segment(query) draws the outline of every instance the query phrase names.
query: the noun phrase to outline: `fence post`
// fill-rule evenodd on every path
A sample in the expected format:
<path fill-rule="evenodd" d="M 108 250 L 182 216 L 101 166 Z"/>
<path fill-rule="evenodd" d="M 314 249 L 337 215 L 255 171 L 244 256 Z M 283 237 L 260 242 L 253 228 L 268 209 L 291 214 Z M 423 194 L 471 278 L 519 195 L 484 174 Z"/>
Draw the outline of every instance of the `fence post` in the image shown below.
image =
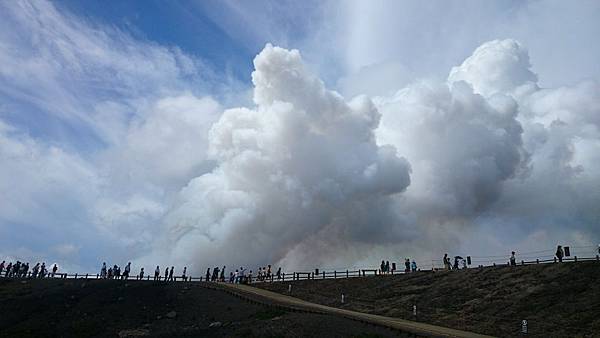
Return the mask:
<path fill-rule="evenodd" d="M 523 259 L 521 263 L 523 264 L 521 265 L 525 265 L 525 264 Z"/>
<path fill-rule="evenodd" d="M 577 262 L 577 256 L 574 256 L 574 261 Z"/>
<path fill-rule="evenodd" d="M 554 258 L 554 263 L 558 262 L 557 261 L 557 258 L 555 256 Z"/>
<path fill-rule="evenodd" d="M 334 270 L 334 279 L 337 279 L 337 272 L 338 271 Z"/>
<path fill-rule="evenodd" d="M 597 261 L 600 260 L 600 255 L 596 255 L 596 259 Z"/>
<path fill-rule="evenodd" d="M 325 279 L 325 271 L 323 271 L 323 279 Z"/>
<path fill-rule="evenodd" d="M 75 279 L 77 279 L 77 272 L 75 275 Z"/>
<path fill-rule="evenodd" d="M 88 279 L 88 274 L 86 273 L 85 279 Z"/>
<path fill-rule="evenodd" d="M 346 272 L 346 278 L 349 278 L 349 273 L 347 269 Z"/>

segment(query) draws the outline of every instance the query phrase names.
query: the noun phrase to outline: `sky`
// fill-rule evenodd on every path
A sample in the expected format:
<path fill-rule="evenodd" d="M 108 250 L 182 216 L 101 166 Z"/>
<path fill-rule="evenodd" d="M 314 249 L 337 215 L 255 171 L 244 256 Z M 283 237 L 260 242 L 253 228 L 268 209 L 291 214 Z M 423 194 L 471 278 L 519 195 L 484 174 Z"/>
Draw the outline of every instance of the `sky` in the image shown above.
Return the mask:
<path fill-rule="evenodd" d="M 479 263 L 505 260 L 513 249 L 523 258 L 552 255 L 556 244 L 570 245 L 578 256 L 594 255 L 600 242 L 600 91 L 600 4 L 596 1 L 267 1 L 37 1 L 0 2 L 0 260 L 57 263 L 67 271 L 94 272 L 104 261 L 121 266 L 133 261 L 134 268 L 173 265 L 199 275 L 210 266 L 282 266 L 284 270 L 376 266 L 383 259 L 397 262 L 408 256 L 427 268 L 445 253 L 470 255 Z"/>

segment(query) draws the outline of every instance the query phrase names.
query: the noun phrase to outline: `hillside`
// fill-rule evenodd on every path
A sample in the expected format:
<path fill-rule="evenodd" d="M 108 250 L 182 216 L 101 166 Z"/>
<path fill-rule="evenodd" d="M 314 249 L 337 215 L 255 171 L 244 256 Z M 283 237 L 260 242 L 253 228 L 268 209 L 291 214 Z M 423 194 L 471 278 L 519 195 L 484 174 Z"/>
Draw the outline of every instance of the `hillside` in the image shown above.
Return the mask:
<path fill-rule="evenodd" d="M 301 281 L 281 283 L 265 283 L 258 286 L 269 290 L 287 294 L 288 285 L 292 284 L 292 296 L 316 303 L 369 313 L 414 320 L 413 305 L 417 305 L 416 320 L 433 324 L 475 332 L 500 336 L 519 336 L 521 328 L 521 320 L 527 319 L 529 336 L 544 337 L 587 337 L 600 336 L 600 262 L 580 262 L 578 263 L 546 264 L 511 267 L 493 267 L 455 271 L 426 271 L 403 275 L 327 280 Z M 346 294 L 346 302 L 341 304 L 341 293 Z"/>
<path fill-rule="evenodd" d="M 355 337 L 377 337 L 398 336 L 396 332 L 346 319 L 325 315 L 286 311 L 272 307 L 248 302 L 224 292 L 205 288 L 198 284 L 106 280 L 12 280 L 0 278 L 0 337 L 130 337 L 139 336 L 166 337 L 286 337 L 292 336 Z"/>

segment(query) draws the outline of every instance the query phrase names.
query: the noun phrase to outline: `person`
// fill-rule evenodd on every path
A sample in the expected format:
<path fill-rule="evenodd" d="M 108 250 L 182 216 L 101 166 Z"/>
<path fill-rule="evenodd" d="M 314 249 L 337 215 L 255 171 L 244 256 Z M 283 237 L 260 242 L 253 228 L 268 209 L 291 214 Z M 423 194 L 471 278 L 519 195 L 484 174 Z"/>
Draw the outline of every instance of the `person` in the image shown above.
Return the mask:
<path fill-rule="evenodd" d="M 563 256 L 564 258 L 564 251 L 561 245 L 559 245 L 557 246 L 556 257 L 557 257 L 559 262 L 562 262 Z"/>
<path fill-rule="evenodd" d="M 386 272 L 385 269 L 385 261 L 383 260 L 381 261 L 380 270 L 381 274 L 384 274 Z"/>
<path fill-rule="evenodd" d="M 113 269 L 112 267 L 108 269 L 107 276 L 108 279 L 112 279 L 113 275 Z"/>
<path fill-rule="evenodd" d="M 411 264 L 411 268 L 412 272 L 416 272 L 417 270 L 417 265 L 415 261 L 413 260 Z"/>
<path fill-rule="evenodd" d="M 165 270 L 164 280 L 167 281 L 168 277 L 169 270 L 168 265 Z"/>
<path fill-rule="evenodd" d="M 119 267 L 115 264 L 113 267 L 113 275 L 115 279 L 119 279 L 120 277 L 120 267 Z"/>
<path fill-rule="evenodd" d="M 169 272 L 169 281 L 173 281 L 174 266 L 172 266 Z"/>
<path fill-rule="evenodd" d="M 410 261 L 407 257 L 405 260 L 405 273 L 411 272 L 410 271 Z"/>
<path fill-rule="evenodd" d="M 515 253 L 513 250 L 511 253 L 510 261 L 510 265 L 512 266 L 516 266 L 516 260 Z"/>
<path fill-rule="evenodd" d="M 443 261 L 444 267 L 446 270 L 450 270 L 451 269 L 450 266 L 450 261 L 447 253 L 446 253 L 443 258 Z"/>
<path fill-rule="evenodd" d="M 24 263 L 22 277 L 26 278 L 29 270 L 29 263 L 28 261 L 25 265 Z"/>
<path fill-rule="evenodd" d="M 52 269 L 52 277 L 54 277 L 58 269 L 57 264 L 55 263 Z"/>
<path fill-rule="evenodd" d="M 225 282 L 225 272 L 226 266 L 223 266 L 222 270 L 221 268 L 220 276 L 220 280 L 221 282 Z"/>
<path fill-rule="evenodd" d="M 206 279 L 207 282 L 210 281 L 210 268 L 207 268 L 206 277 L 205 275 Z"/>
<path fill-rule="evenodd" d="M 103 263 L 100 273 L 100 277 L 102 278 L 106 278 L 107 276 L 107 271 L 106 262 L 103 262 Z"/>
<path fill-rule="evenodd" d="M 389 261 L 386 261 L 385 266 L 385 270 L 388 275 L 390 272 L 390 266 Z"/>
<path fill-rule="evenodd" d="M 5 267 L 5 261 L 2 261 L 2 263 L 0 263 L 0 275 L 1 275 Z"/>
<path fill-rule="evenodd" d="M 43 262 L 40 268 L 40 272 L 39 276 L 40 278 L 44 278 L 47 272 L 45 264 L 45 262 Z"/>
<path fill-rule="evenodd" d="M 281 278 L 281 267 L 279 267 L 277 271 L 277 280 L 279 281 Z"/>
<path fill-rule="evenodd" d="M 12 271 L 12 262 L 9 262 L 8 266 L 6 267 L 5 276 L 6 277 L 10 277 L 10 275 Z"/>
<path fill-rule="evenodd" d="M 128 262 L 128 263 L 125 268 L 124 271 L 123 275 L 123 279 L 127 280 L 129 277 L 130 272 L 131 268 L 131 262 Z"/>
<path fill-rule="evenodd" d="M 155 270 L 154 279 L 155 281 L 160 280 L 160 268 L 157 264 L 157 266 Z"/>
<path fill-rule="evenodd" d="M 233 284 L 235 280 L 235 276 L 233 272 L 230 272 L 229 281 L 229 283 Z"/>
<path fill-rule="evenodd" d="M 259 269 L 257 275 L 258 280 L 262 280 L 262 267 L 259 267 Z"/>
<path fill-rule="evenodd" d="M 461 260 L 462 267 L 463 269 L 467 269 L 467 262 L 463 257 Z"/>
<path fill-rule="evenodd" d="M 272 281 L 272 274 L 271 265 L 268 265 L 267 275 L 267 279 L 271 279 Z"/>
<path fill-rule="evenodd" d="M 183 281 L 187 281 L 186 273 L 187 269 L 187 267 L 184 267 L 183 271 L 182 276 Z"/>
<path fill-rule="evenodd" d="M 144 276 L 144 268 L 142 267 L 139 274 L 139 279 L 142 280 L 143 280 Z"/>
<path fill-rule="evenodd" d="M 252 282 L 252 276 L 253 274 L 251 269 L 248 275 L 247 282 L 247 284 L 251 284 Z"/>
<path fill-rule="evenodd" d="M 459 268 L 459 256 L 455 256 L 453 269 L 456 270 L 460 269 Z"/>
<path fill-rule="evenodd" d="M 211 281 L 216 282 L 218 278 L 219 274 L 219 268 L 217 267 L 216 266 L 213 270 Z"/>
<path fill-rule="evenodd" d="M 236 269 L 234 275 L 234 283 L 239 283 L 239 271 L 240 270 Z"/>

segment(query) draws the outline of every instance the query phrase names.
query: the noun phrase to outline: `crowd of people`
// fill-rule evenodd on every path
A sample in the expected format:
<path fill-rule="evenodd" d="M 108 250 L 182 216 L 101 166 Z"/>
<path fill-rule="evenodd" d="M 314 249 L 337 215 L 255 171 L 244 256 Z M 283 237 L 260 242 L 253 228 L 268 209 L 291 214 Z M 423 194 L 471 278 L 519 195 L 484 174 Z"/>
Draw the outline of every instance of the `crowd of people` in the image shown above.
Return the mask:
<path fill-rule="evenodd" d="M 2 276 L 6 278 L 35 278 L 54 277 L 58 270 L 58 265 L 54 264 L 50 272 L 47 270 L 45 262 L 39 263 L 39 262 L 30 270 L 30 265 L 28 261 L 27 263 L 18 261 L 14 262 L 10 262 L 2 261 L 0 264 L 0 277 Z"/>

